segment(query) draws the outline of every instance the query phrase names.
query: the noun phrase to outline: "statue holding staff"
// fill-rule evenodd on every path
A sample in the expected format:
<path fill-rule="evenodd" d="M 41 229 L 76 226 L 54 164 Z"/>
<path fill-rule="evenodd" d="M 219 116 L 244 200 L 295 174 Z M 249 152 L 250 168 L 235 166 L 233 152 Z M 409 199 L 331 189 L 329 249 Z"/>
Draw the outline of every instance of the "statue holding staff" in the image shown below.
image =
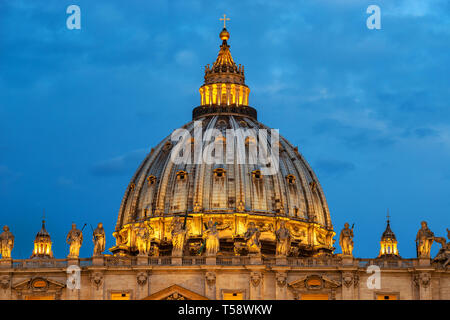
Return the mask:
<path fill-rule="evenodd" d="M 340 235 L 339 243 L 341 247 L 343 255 L 352 256 L 352 252 L 354 247 L 353 236 L 354 238 L 353 228 L 354 230 L 354 225 L 353 223 L 352 228 L 349 228 L 349 224 L 345 223 Z"/>
<path fill-rule="evenodd" d="M 68 257 L 71 258 L 78 258 L 79 256 L 79 251 L 81 247 L 83 241 L 83 237 L 82 230 L 77 229 L 75 223 L 72 223 L 72 228 L 67 235 L 66 240 L 67 244 L 69 244 L 69 253 Z"/>

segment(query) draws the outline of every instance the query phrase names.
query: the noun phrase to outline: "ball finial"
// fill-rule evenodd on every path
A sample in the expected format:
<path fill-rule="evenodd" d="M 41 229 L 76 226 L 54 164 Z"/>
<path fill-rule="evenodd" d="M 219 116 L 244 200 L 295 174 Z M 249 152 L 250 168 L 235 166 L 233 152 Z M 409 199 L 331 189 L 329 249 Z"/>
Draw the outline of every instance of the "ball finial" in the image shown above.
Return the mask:
<path fill-rule="evenodd" d="M 227 28 L 223 28 L 223 29 L 220 34 L 219 36 L 222 41 L 227 40 L 230 38 L 230 34 L 229 33 L 226 29 Z"/>

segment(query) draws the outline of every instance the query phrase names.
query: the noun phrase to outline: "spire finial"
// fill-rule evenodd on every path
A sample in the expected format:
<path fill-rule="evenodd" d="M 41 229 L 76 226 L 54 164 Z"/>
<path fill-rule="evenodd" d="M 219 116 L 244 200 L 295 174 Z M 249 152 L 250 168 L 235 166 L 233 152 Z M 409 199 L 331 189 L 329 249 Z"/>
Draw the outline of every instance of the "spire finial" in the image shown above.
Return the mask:
<path fill-rule="evenodd" d="M 226 21 L 229 21 L 230 19 L 231 18 L 226 18 L 226 13 L 225 15 L 224 13 L 223 18 L 218 19 L 224 22 L 224 29 L 226 29 Z"/>
<path fill-rule="evenodd" d="M 387 208 L 387 220 L 389 224 L 390 219 L 389 208 Z"/>

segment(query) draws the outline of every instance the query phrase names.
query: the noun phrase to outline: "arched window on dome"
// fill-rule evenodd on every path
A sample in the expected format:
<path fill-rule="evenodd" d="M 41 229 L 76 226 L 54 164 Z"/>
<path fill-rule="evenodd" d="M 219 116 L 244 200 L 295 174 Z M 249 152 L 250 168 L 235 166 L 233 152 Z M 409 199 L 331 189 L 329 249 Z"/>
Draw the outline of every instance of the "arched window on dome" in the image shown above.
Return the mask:
<path fill-rule="evenodd" d="M 187 177 L 187 172 L 182 170 L 181 170 L 176 173 L 177 179 L 177 180 L 184 181 L 185 181 L 185 180 Z"/>
<path fill-rule="evenodd" d="M 147 178 L 148 185 L 152 185 L 156 183 L 156 177 L 153 175 L 149 175 Z"/>
<path fill-rule="evenodd" d="M 224 178 L 226 173 L 226 170 L 223 168 L 218 168 L 214 169 L 214 176 L 217 178 Z"/>
<path fill-rule="evenodd" d="M 294 175 L 290 174 L 289 173 L 286 177 L 286 179 L 288 183 L 288 184 L 292 185 L 295 184 L 296 178 Z"/>
<path fill-rule="evenodd" d="M 261 180 L 262 178 L 261 171 L 259 170 L 256 170 L 252 171 L 252 178 L 256 180 Z"/>

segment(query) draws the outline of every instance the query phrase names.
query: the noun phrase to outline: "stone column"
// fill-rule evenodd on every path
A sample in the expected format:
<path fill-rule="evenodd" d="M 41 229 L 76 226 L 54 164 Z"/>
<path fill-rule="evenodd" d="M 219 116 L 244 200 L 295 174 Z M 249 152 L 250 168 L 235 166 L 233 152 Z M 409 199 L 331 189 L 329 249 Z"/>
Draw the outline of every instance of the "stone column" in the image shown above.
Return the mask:
<path fill-rule="evenodd" d="M 214 104 L 213 103 L 213 88 L 210 84 L 210 86 L 208 86 L 208 90 L 209 98 L 210 105 Z"/>
<path fill-rule="evenodd" d="M 217 104 L 220 105 L 222 104 L 222 86 L 220 85 L 218 85 L 217 92 Z"/>

